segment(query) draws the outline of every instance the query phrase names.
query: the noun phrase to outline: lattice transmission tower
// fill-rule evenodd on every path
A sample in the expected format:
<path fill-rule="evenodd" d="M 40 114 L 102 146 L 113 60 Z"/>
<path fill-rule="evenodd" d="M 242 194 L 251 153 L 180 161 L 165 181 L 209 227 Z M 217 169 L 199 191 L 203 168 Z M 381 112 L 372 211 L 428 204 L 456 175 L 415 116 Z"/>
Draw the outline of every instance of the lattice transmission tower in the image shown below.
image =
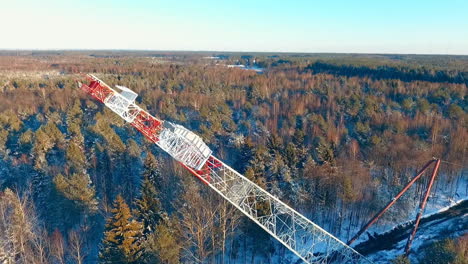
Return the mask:
<path fill-rule="evenodd" d="M 147 138 L 166 152 L 194 175 L 228 201 L 239 210 L 295 254 L 306 263 L 372 263 L 359 253 L 305 217 L 301 214 L 215 157 L 210 149 L 201 138 L 184 127 L 167 121 L 163 121 L 153 116 L 135 104 L 137 94 L 128 88 L 121 86 L 115 86 L 121 91 L 118 92 L 93 75 L 89 74 L 85 76 L 90 84 L 79 83 L 80 88 L 105 105 L 142 133 Z"/>

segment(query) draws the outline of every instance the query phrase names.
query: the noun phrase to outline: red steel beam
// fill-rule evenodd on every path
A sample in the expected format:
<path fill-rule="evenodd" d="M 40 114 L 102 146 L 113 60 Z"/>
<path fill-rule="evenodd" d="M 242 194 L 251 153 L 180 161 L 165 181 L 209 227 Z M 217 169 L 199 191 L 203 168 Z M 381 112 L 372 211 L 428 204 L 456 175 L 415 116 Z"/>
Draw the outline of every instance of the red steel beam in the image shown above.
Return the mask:
<path fill-rule="evenodd" d="M 419 211 L 417 215 L 414 227 L 412 232 L 409 238 L 408 239 L 405 249 L 405 254 L 408 255 L 410 250 L 411 245 L 413 241 L 419 225 L 420 221 L 421 218 L 424 212 L 426 204 L 430 194 L 431 189 L 435 180 L 441 161 L 442 160 L 438 159 L 434 168 L 429 182 L 423 199 L 420 204 Z"/>
<path fill-rule="evenodd" d="M 358 238 L 371 226 L 400 198 L 423 174 L 432 163 L 436 161 L 435 159 L 430 161 L 425 164 L 425 165 L 418 173 L 400 192 L 380 211 L 363 227 L 362 227 L 360 231 L 347 242 L 347 245 L 350 245 Z"/>
<path fill-rule="evenodd" d="M 156 118 L 147 112 L 142 109 L 136 116 L 131 125 L 141 132 L 141 133 L 151 141 L 155 143 L 159 142 L 159 133 L 162 129 L 162 121 Z M 90 82 L 89 85 L 81 84 L 80 88 L 92 96 L 99 101 L 103 103 L 106 98 L 111 94 L 116 93 L 110 87 L 88 75 L 84 75 L 86 79 Z"/>

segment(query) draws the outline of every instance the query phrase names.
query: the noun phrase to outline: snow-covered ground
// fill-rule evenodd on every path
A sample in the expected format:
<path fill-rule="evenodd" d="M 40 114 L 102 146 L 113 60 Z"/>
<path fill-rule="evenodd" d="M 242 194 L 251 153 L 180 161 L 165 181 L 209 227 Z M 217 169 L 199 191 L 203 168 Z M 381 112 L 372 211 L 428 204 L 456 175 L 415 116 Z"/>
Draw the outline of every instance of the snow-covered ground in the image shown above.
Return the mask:
<path fill-rule="evenodd" d="M 439 175 L 432 190 L 423 215 L 425 217 L 445 210 L 465 200 L 468 200 L 468 170 L 464 170 L 460 172 L 459 177 L 449 177 L 446 175 Z M 394 208 L 385 213 L 383 217 L 372 226 L 371 226 L 367 232 L 372 234 L 375 233 L 380 234 L 391 230 L 400 225 L 414 220 L 418 211 L 420 200 L 420 196 L 416 195 L 416 183 L 405 193 L 401 199 L 394 204 Z M 365 233 L 354 244 L 358 244 L 368 239 Z M 358 232 L 361 226 L 353 226 L 350 233 L 354 234 Z M 386 195 L 386 200 L 390 201 L 392 195 L 388 194 Z M 339 237 L 343 240 L 349 239 L 343 235 Z M 400 206 L 402 203 L 406 203 L 405 207 Z M 346 223 L 342 226 L 346 227 L 350 224 Z M 406 209 L 407 211 L 402 212 L 400 211 Z M 415 199 L 410 197 L 418 197 Z"/>
<path fill-rule="evenodd" d="M 449 177 L 446 175 L 440 175 L 434 185 L 424 213 L 423 218 L 427 218 L 446 211 L 463 202 L 468 200 L 468 170 L 463 170 L 458 177 Z M 397 203 L 403 203 L 403 201 L 399 201 L 394 205 L 394 209 L 387 212 L 387 218 L 380 220 L 375 224 L 352 245 L 355 246 L 368 240 L 368 234 L 376 235 L 390 232 L 400 227 L 408 225 L 415 219 L 420 202 L 419 195 L 416 195 L 416 186 L 412 186 L 409 192 L 405 194 L 402 199 L 407 204 L 403 207 Z M 433 222 L 422 224 L 419 228 L 412 246 L 412 252 L 417 252 L 419 248 L 423 247 L 435 241 L 450 237 L 458 237 L 464 234 L 468 233 L 468 214 L 463 215 L 452 219 L 446 218 Z M 409 233 L 390 250 L 386 250 L 380 251 L 369 256 L 370 259 L 376 263 L 389 263 L 391 260 L 404 253 L 404 249 Z M 354 234 L 359 231 L 360 226 L 352 226 L 350 234 Z M 415 257 L 418 253 L 409 255 L 412 259 L 413 263 L 418 263 Z M 340 237 L 344 242 L 348 239 L 343 232 Z M 346 228 L 350 224 L 346 222 L 342 225 Z M 402 208 L 406 208 L 407 211 L 401 212 Z M 417 197 L 416 199 L 410 197 Z"/>
<path fill-rule="evenodd" d="M 424 214 L 423 218 L 427 218 L 444 212 L 468 199 L 468 171 L 465 170 L 462 174 L 450 181 L 446 175 L 440 175 L 434 186 Z M 422 223 L 419 228 L 412 246 L 412 252 L 417 252 L 421 248 L 432 242 L 443 239 L 447 237 L 458 237 L 468 232 L 468 214 L 455 217 L 445 217 L 429 222 Z M 369 231 L 370 234 L 382 234 L 410 224 L 415 218 L 419 204 L 419 195 L 415 194 L 417 189 L 415 184 L 410 190 L 401 200 L 396 203 L 394 210 L 386 213 L 391 216 L 383 221 L 378 221 Z M 377 263 L 389 263 L 398 256 L 404 253 L 404 249 L 409 235 L 409 230 L 412 228 L 407 228 L 406 233 L 400 234 L 401 239 L 392 245 L 391 249 L 378 251 L 367 256 L 371 261 Z M 275 246 L 275 253 L 269 258 L 262 256 L 257 256 L 253 259 L 253 263 L 303 263 L 294 254 L 283 248 L 278 242 Z M 315 215 L 306 215 L 320 225 L 325 221 L 324 227 L 328 229 L 325 212 L 315 212 Z M 363 234 L 353 245 L 354 246 L 366 241 L 368 238 L 367 234 Z M 358 232 L 361 226 L 353 226 L 349 233 L 353 235 Z M 346 229 L 350 226 L 346 216 L 342 224 L 342 229 Z M 348 232 L 341 232 L 339 238 L 343 241 L 347 241 L 347 236 Z M 417 253 L 409 255 L 412 259 L 413 263 L 418 263 L 416 257 L 421 255 Z M 390 191 L 384 195 L 383 200 L 389 201 L 391 197 Z M 244 263 L 242 256 L 235 260 L 230 263 Z M 247 249 L 247 259 L 251 260 L 251 251 Z M 406 208 L 409 211 L 401 213 L 402 208 Z M 332 221 L 328 221 L 329 225 L 337 224 Z M 276 254 L 281 250 L 283 250 L 283 254 Z M 406 203 L 404 207 L 400 203 Z M 417 199 L 410 198 L 417 197 Z"/>
<path fill-rule="evenodd" d="M 412 263 L 417 263 L 417 257 L 422 257 L 418 253 L 420 249 L 435 241 L 438 241 L 446 238 L 459 237 L 467 233 L 468 233 L 468 215 L 466 205 L 457 216 L 445 215 L 444 217 L 444 212 L 455 206 L 426 215 L 424 218 L 428 219 L 430 217 L 435 219 L 421 224 L 412 245 L 410 256 Z M 408 227 L 406 231 L 404 232 L 393 230 L 388 232 L 396 231 L 392 232 L 401 239 L 390 249 L 378 251 L 367 256 L 371 260 L 375 263 L 388 263 L 403 253 L 406 245 L 409 233 L 412 229 L 410 223 L 404 223 L 398 227 Z M 467 200 L 464 200 L 459 202 L 455 205 L 460 205 Z"/>
<path fill-rule="evenodd" d="M 236 68 L 248 70 L 253 70 L 257 72 L 263 72 L 264 70 L 265 69 L 255 66 L 238 65 L 227 65 L 228 68 Z"/>

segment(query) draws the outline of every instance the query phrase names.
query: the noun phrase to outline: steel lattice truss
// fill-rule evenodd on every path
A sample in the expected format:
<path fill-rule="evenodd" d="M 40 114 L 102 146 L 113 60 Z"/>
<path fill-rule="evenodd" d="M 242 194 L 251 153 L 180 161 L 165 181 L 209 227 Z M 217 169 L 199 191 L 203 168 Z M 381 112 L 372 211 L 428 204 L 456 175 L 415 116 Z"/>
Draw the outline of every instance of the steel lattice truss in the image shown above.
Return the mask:
<path fill-rule="evenodd" d="M 296 211 L 213 156 L 211 151 L 200 138 L 182 126 L 159 120 L 133 103 L 137 94 L 125 87 L 118 87 L 123 93 L 117 92 L 92 75 L 87 75 L 90 85 L 81 84 L 82 89 L 103 103 L 141 132 L 150 140 L 159 146 L 202 181 L 223 197 L 299 257 L 307 263 L 370 263 L 367 259 L 350 247 Z"/>
<path fill-rule="evenodd" d="M 164 128 L 161 132 L 157 144 L 174 158 L 189 167 L 197 169 L 202 169 L 212 152 L 201 139 L 201 138 L 196 135 L 182 126 L 165 121 L 163 126 Z"/>

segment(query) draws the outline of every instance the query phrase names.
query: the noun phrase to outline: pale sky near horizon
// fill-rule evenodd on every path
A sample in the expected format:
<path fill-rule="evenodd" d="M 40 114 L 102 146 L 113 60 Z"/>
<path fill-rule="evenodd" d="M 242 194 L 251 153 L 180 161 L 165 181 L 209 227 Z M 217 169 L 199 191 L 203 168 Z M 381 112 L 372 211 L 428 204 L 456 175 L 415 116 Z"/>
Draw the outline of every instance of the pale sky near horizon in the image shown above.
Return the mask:
<path fill-rule="evenodd" d="M 442 54 L 468 54 L 468 0 L 396 0 L 390 1 L 368 0 L 325 0 L 321 1 L 311 0 L 273 0 L 201 1 L 121 0 L 82 0 L 78 1 L 58 0 L 0 0 L 0 49 L 120 49 L 175 50 L 243 51 L 296 52 L 381 53 Z"/>

